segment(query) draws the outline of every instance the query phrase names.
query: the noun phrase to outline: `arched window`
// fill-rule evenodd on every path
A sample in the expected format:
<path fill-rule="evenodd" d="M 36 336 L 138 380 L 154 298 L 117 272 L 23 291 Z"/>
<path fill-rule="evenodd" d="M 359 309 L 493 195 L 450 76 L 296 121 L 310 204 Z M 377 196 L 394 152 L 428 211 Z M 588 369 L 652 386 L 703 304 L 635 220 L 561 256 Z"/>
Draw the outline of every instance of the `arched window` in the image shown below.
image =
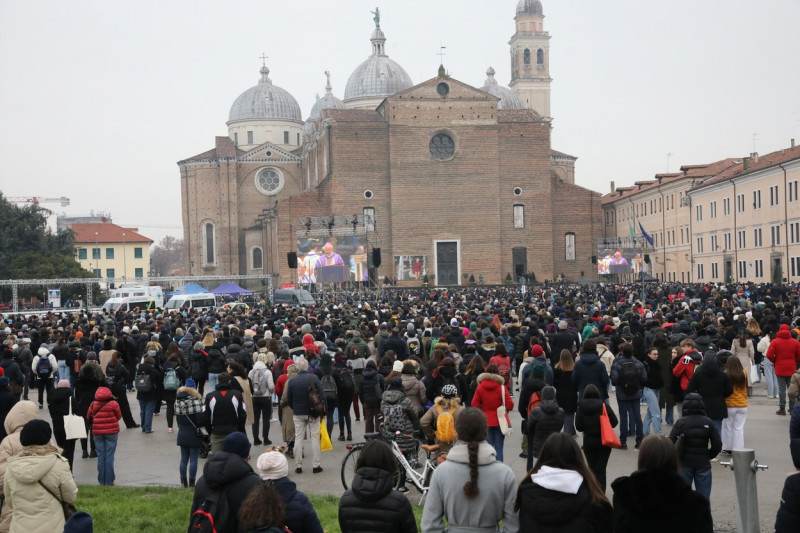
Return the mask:
<path fill-rule="evenodd" d="M 203 246 L 203 265 L 211 265 L 215 264 L 215 228 L 213 223 L 208 222 L 203 225 L 202 229 L 203 239 L 202 238 Z"/>
<path fill-rule="evenodd" d="M 258 247 L 253 247 L 251 255 L 251 268 L 255 270 L 263 269 L 263 253 L 262 248 Z"/>
<path fill-rule="evenodd" d="M 575 233 L 571 232 L 565 233 L 565 259 L 568 261 L 574 261 L 576 258 L 575 237 Z"/>
<path fill-rule="evenodd" d="M 529 49 L 525 49 L 523 53 L 523 57 L 524 65 L 525 67 L 529 67 L 531 63 L 531 53 Z"/>
<path fill-rule="evenodd" d="M 544 54 L 542 49 L 538 49 L 537 52 L 537 66 L 542 67 L 544 63 Z"/>

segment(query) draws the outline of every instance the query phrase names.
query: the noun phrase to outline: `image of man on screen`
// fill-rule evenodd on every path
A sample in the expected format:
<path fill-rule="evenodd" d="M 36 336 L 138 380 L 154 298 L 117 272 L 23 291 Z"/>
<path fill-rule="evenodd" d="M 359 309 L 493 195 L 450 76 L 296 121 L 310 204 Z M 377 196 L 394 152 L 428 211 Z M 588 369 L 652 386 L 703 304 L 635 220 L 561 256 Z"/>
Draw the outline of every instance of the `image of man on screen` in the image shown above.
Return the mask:
<path fill-rule="evenodd" d="M 344 262 L 341 256 L 335 252 L 331 242 L 326 242 L 323 247 L 323 255 L 319 256 L 316 266 L 317 268 L 331 266 L 343 266 Z"/>
<path fill-rule="evenodd" d="M 615 274 L 623 274 L 628 272 L 628 261 L 622 256 L 622 252 L 618 249 L 614 254 L 614 255 L 611 259 L 609 266 L 610 273 Z"/>

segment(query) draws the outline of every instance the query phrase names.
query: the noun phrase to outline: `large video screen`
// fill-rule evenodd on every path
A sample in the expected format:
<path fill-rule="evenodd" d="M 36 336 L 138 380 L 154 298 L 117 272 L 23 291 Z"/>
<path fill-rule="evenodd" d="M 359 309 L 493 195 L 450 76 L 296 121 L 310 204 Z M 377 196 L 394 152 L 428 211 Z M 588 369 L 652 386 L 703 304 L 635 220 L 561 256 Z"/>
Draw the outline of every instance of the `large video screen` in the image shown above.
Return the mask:
<path fill-rule="evenodd" d="M 598 248 L 597 261 L 598 275 L 642 273 L 644 262 L 642 248 L 623 248 Z"/>
<path fill-rule="evenodd" d="M 428 257 L 423 255 L 403 255 L 394 257 L 395 273 L 397 281 L 409 281 L 413 280 L 420 281 L 427 275 L 428 265 Z"/>
<path fill-rule="evenodd" d="M 298 284 L 368 281 L 367 254 L 367 241 L 365 236 L 361 235 L 351 236 L 333 236 L 325 238 L 313 237 L 297 239 L 298 266 L 297 271 Z"/>

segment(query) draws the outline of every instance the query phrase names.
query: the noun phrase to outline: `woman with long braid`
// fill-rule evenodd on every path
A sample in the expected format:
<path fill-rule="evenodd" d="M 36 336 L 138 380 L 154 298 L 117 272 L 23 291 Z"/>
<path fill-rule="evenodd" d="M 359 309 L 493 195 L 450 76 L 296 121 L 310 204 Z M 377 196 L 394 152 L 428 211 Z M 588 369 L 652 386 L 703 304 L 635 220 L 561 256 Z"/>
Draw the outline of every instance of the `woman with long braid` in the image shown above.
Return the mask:
<path fill-rule="evenodd" d="M 434 533 L 446 531 L 445 518 L 450 530 L 468 530 L 472 532 L 495 532 L 516 533 L 519 529 L 518 515 L 514 508 L 516 493 L 515 477 L 510 467 L 496 460 L 496 451 L 486 440 L 488 430 L 486 417 L 480 409 L 466 407 L 457 419 L 455 426 L 457 436 L 456 443 L 448 454 L 446 459 L 433 473 L 421 523 L 421 531 Z"/>

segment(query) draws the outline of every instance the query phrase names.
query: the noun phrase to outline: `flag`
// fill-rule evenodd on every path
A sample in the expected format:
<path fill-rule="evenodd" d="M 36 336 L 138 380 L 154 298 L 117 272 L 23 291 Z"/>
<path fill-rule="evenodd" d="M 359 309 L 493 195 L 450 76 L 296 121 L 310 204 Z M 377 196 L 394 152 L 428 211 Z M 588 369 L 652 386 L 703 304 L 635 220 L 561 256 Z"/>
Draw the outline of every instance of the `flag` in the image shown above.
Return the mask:
<path fill-rule="evenodd" d="M 642 234 L 642 235 L 648 243 L 652 246 L 654 245 L 654 241 L 653 237 L 648 234 L 644 229 L 640 221 L 639 224 L 640 230 Z"/>
<path fill-rule="evenodd" d="M 633 226 L 629 224 L 630 236 L 631 240 L 635 240 L 636 238 L 635 230 Z"/>

